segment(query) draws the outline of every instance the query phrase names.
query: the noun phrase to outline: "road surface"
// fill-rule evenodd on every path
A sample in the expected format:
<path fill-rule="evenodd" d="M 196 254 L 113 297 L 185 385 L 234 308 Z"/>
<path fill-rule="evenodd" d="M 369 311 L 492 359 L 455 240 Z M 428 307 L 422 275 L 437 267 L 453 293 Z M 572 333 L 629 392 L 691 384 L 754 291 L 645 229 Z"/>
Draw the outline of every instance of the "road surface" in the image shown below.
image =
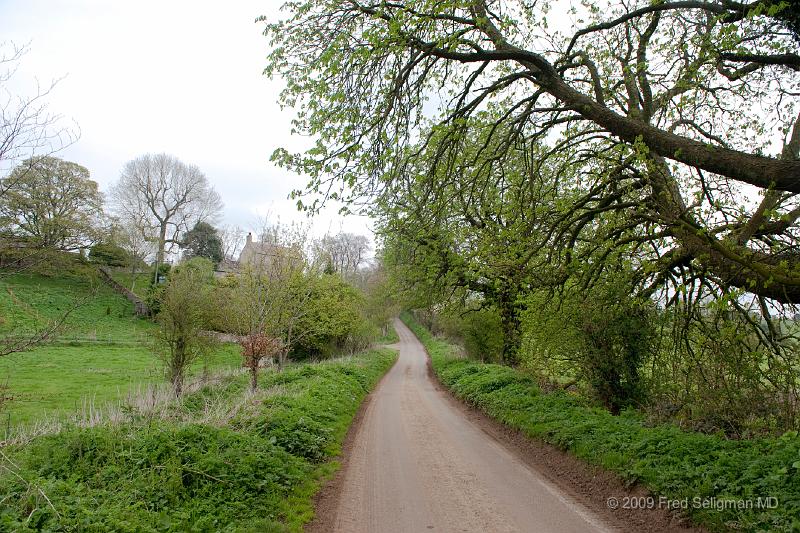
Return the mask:
<path fill-rule="evenodd" d="M 614 531 L 597 516 L 548 481 L 474 424 L 436 387 L 428 375 L 425 351 L 411 331 L 398 320 L 394 325 L 400 337 L 398 361 L 374 392 L 357 429 L 342 478 L 343 482 L 334 513 L 325 520 L 334 531 L 351 533 L 412 532 L 567 532 Z"/>

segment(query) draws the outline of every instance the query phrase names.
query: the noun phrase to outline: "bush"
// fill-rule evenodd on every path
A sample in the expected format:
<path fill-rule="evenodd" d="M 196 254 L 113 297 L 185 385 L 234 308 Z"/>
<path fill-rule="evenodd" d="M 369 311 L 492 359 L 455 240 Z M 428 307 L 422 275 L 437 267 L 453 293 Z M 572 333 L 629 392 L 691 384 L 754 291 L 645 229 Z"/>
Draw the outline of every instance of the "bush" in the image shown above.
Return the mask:
<path fill-rule="evenodd" d="M 159 325 L 156 349 L 158 355 L 164 364 L 167 377 L 173 387 L 176 397 L 181 395 L 186 371 L 194 361 L 205 356 L 210 350 L 214 340 L 204 333 L 208 326 L 211 313 L 210 285 L 205 269 L 208 259 L 196 258 L 191 261 L 202 260 L 198 265 L 188 264 L 174 270 L 168 282 L 160 293 L 157 320 Z"/>
<path fill-rule="evenodd" d="M 129 255 L 124 249 L 117 245 L 112 243 L 101 243 L 96 244 L 90 249 L 89 258 L 91 262 L 113 267 L 123 267 L 128 265 L 130 261 Z"/>
<path fill-rule="evenodd" d="M 486 362 L 501 362 L 503 358 L 503 328 L 500 315 L 495 308 L 483 308 L 478 310 L 464 311 L 447 310 L 440 315 L 434 315 L 432 322 L 434 327 L 449 338 L 460 340 L 467 355 L 471 358 Z"/>
<path fill-rule="evenodd" d="M 592 392 L 612 413 L 617 414 L 627 407 L 642 405 L 645 401 L 645 389 L 641 372 L 645 363 L 654 356 L 656 344 L 656 313 L 652 301 L 632 298 L 628 289 L 622 284 L 596 285 L 590 295 L 568 288 L 558 297 L 539 293 L 530 297 L 523 319 L 525 333 L 524 360 L 527 365 L 547 378 L 573 377 L 588 384 Z"/>
<path fill-rule="evenodd" d="M 297 336 L 300 340 L 293 348 L 291 355 L 295 359 L 314 358 L 325 358 L 341 352 L 364 344 L 363 336 L 372 333 L 360 311 L 365 302 L 363 294 L 357 289 L 343 280 L 338 274 L 324 274 L 318 277 L 309 276 L 302 282 L 311 284 L 310 296 L 306 304 L 307 310 L 297 322 Z"/>

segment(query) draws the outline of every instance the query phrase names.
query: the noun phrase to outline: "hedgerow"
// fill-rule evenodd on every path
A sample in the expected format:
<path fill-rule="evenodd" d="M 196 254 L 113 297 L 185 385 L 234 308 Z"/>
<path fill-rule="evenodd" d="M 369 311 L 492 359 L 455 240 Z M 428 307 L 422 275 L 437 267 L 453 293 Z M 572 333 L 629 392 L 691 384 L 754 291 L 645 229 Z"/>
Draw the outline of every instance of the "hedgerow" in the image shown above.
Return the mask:
<path fill-rule="evenodd" d="M 686 511 L 697 522 L 712 530 L 777 531 L 800 531 L 800 439 L 797 432 L 787 432 L 782 437 L 744 440 L 730 440 L 721 435 L 688 432 L 669 424 L 648 426 L 645 417 L 633 410 L 627 410 L 617 417 L 576 395 L 565 392 L 542 393 L 534 381 L 518 370 L 498 365 L 481 363 L 453 356 L 453 349 L 446 341 L 434 337 L 405 313 L 402 317 L 429 352 L 434 370 L 442 383 L 460 398 L 478 407 L 493 418 L 528 435 L 568 451 L 582 459 L 615 472 L 628 482 L 642 484 L 658 497 L 680 502 L 685 499 L 689 505 Z M 752 508 L 738 509 L 726 501 L 753 502 Z M 777 508 L 765 508 L 768 497 L 777 498 Z M 694 498 L 707 503 L 712 508 L 695 508 Z M 759 497 L 764 507 L 759 508 Z"/>

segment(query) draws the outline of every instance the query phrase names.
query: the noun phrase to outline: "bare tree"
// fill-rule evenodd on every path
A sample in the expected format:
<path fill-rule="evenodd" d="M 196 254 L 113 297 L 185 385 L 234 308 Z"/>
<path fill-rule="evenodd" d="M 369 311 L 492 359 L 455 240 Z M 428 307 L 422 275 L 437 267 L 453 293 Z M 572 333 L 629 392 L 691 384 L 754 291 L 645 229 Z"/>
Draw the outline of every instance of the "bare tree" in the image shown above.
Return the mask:
<path fill-rule="evenodd" d="M 120 179 L 112 189 L 111 196 L 116 210 L 122 219 L 138 222 L 156 243 L 156 266 L 162 264 L 166 253 L 180 243 L 180 235 L 201 221 L 213 221 L 219 214 L 222 208 L 221 198 L 198 167 L 185 164 L 173 156 L 161 153 L 144 155 L 128 162 L 123 169 Z"/>
<path fill-rule="evenodd" d="M 222 241 L 224 260 L 236 260 L 245 242 L 245 231 L 239 226 L 227 225 L 220 228 L 218 232 Z"/>
<path fill-rule="evenodd" d="M 367 256 L 371 249 L 367 236 L 351 233 L 341 232 L 335 235 L 327 235 L 316 241 L 313 246 L 314 250 L 315 261 L 325 268 L 329 268 L 346 277 L 354 275 L 360 266 L 366 262 Z"/>
<path fill-rule="evenodd" d="M 61 116 L 49 112 L 46 99 L 57 84 L 58 79 L 45 86 L 38 85 L 32 95 L 14 95 L 7 88 L 28 49 L 27 45 L 17 45 L 12 42 L 0 42 L 0 199 L 5 199 L 9 189 L 28 177 L 28 172 L 21 170 L 11 172 L 23 161 L 51 155 L 71 144 L 78 138 L 78 132 L 60 124 Z M 3 336 L 0 340 L 0 356 L 29 350 L 53 338 L 62 330 L 70 313 L 82 304 L 86 300 L 77 302 L 59 317 L 32 332 L 12 333 Z M 36 249 L 18 248 L 12 235 L 1 235 L 0 240 L 0 254 L 4 256 L 3 274 L 11 274 L 47 260 L 49 256 Z M 6 263 L 7 252 L 13 248 L 15 252 Z M 92 298 L 92 293 L 86 299 Z"/>
<path fill-rule="evenodd" d="M 0 177 L 6 177 L 17 164 L 23 160 L 36 156 L 51 155 L 77 140 L 77 132 L 59 125 L 61 117 L 48 111 L 46 99 L 59 81 L 55 80 L 43 87 L 38 85 L 32 96 L 13 95 L 5 88 L 17 70 L 20 62 L 28 49 L 27 45 L 20 46 L 13 43 L 0 42 Z M 6 180 L 0 188 L 0 195 L 3 195 L 12 182 Z"/>
<path fill-rule="evenodd" d="M 155 243 L 153 239 L 149 237 L 147 230 L 147 226 L 142 219 L 129 219 L 123 220 L 117 219 L 113 219 L 110 227 L 107 232 L 112 235 L 113 241 L 127 253 L 128 259 L 128 265 L 131 275 L 131 283 L 130 290 L 134 292 L 137 275 L 141 273 L 141 269 L 147 258 L 151 256 L 155 251 Z"/>
<path fill-rule="evenodd" d="M 311 310 L 309 304 L 314 294 L 314 277 L 307 267 L 303 251 L 307 241 L 307 228 L 298 226 L 270 225 L 265 220 L 262 228 L 259 254 L 264 256 L 244 266 L 244 270 L 237 280 L 237 285 L 230 302 L 234 309 L 227 315 L 231 323 L 231 328 L 251 338 L 257 338 L 262 334 L 275 341 L 268 356 L 276 358 L 279 368 L 285 364 L 292 349 L 315 332 L 311 329 L 298 327 Z M 253 365 L 252 361 L 246 360 L 246 364 Z"/>

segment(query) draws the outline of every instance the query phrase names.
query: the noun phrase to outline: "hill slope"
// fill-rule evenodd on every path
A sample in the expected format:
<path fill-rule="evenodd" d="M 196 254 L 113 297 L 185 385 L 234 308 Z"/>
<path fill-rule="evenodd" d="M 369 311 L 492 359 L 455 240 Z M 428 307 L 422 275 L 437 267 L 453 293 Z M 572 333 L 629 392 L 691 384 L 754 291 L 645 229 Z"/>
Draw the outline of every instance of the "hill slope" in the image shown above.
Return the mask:
<path fill-rule="evenodd" d="M 140 384 L 163 380 L 160 363 L 151 350 L 152 339 L 156 327 L 152 322 L 134 317 L 132 304 L 85 271 L 78 271 L 55 277 L 31 273 L 10 275 L 0 278 L 0 335 L 27 334 L 70 311 L 62 334 L 52 342 L 29 351 L 0 358 L 0 383 L 7 387 L 5 395 L 11 398 L 0 407 L 0 418 L 4 429 L 50 417 L 61 417 L 70 412 L 84 408 L 89 404 L 99 405 L 125 396 L 129 390 Z M 238 367 L 240 363 L 238 346 L 226 345 L 213 353 L 208 362 L 210 368 Z M 201 364 L 193 370 L 200 370 Z"/>

